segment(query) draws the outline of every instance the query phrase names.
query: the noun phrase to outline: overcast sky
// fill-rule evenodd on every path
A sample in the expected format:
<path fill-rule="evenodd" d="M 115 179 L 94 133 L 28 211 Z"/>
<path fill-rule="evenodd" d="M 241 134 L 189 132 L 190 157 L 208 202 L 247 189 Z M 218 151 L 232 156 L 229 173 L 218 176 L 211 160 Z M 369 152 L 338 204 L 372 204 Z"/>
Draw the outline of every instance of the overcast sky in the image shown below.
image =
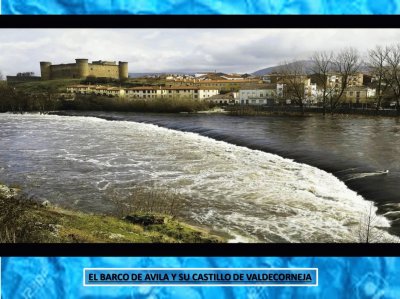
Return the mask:
<path fill-rule="evenodd" d="M 338 50 L 345 47 L 355 47 L 362 53 L 378 44 L 385 45 L 400 42 L 400 29 L 0 29 L 0 70 L 5 75 L 13 75 L 19 72 L 32 71 L 40 75 L 39 61 L 50 61 L 54 64 L 74 62 L 74 58 L 87 58 L 91 60 L 129 61 L 129 72 L 215 71 L 228 72 L 251 72 L 267 67 L 276 65 L 285 60 L 298 59 L 308 59 L 314 51 L 329 50 Z"/>

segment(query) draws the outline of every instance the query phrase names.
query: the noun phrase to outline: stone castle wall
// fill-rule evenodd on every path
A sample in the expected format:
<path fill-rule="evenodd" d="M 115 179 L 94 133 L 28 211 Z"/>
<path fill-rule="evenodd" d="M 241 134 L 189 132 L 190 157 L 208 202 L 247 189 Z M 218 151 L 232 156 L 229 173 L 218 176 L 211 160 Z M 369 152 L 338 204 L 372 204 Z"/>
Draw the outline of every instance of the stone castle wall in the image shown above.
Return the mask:
<path fill-rule="evenodd" d="M 96 77 L 103 77 L 123 80 L 128 78 L 128 63 L 124 62 L 119 62 L 119 65 L 105 64 L 98 64 L 88 63 L 88 59 L 76 59 L 76 63 L 66 64 L 52 65 L 51 62 L 40 62 L 41 70 L 41 74 L 42 80 L 65 79 L 84 79 L 89 76 Z"/>
<path fill-rule="evenodd" d="M 119 79 L 119 66 L 117 65 L 113 66 L 109 65 L 101 65 L 89 64 L 89 76 L 100 77 L 105 77 Z"/>
<path fill-rule="evenodd" d="M 78 71 L 76 65 L 77 64 L 63 64 L 59 65 L 54 65 L 50 66 L 50 78 L 48 79 L 62 79 L 79 78 Z"/>

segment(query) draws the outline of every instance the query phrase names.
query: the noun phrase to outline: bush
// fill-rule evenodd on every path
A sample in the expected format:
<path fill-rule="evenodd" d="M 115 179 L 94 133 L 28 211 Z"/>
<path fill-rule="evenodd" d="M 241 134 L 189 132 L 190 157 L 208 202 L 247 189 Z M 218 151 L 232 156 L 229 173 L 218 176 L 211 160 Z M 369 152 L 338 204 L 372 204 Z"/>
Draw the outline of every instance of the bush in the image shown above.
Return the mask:
<path fill-rule="evenodd" d="M 51 236 L 49 236 L 48 231 L 50 223 L 47 223 L 36 214 L 31 211 L 40 211 L 41 209 L 45 209 L 42 205 L 29 199 L 21 197 L 6 198 L 6 197 L 0 194 L 0 208 L 2 212 L 0 215 L 0 243 L 7 243 L 42 242 L 52 242 Z"/>
<path fill-rule="evenodd" d="M 116 206 L 116 212 L 119 217 L 125 217 L 131 215 L 140 215 L 145 216 L 151 214 L 171 216 L 173 218 L 183 215 L 188 206 L 188 200 L 181 195 L 175 192 L 171 192 L 161 189 L 151 189 L 143 187 L 135 187 L 129 196 L 121 196 L 115 192 L 110 196 L 111 200 Z"/>
<path fill-rule="evenodd" d="M 67 110 L 100 111 L 144 112 L 167 113 L 193 112 L 210 109 L 211 105 L 210 103 L 203 101 L 184 98 L 171 98 L 141 99 L 131 99 L 111 97 L 106 97 L 94 95 L 77 95 L 74 101 L 63 101 L 60 109 Z"/>

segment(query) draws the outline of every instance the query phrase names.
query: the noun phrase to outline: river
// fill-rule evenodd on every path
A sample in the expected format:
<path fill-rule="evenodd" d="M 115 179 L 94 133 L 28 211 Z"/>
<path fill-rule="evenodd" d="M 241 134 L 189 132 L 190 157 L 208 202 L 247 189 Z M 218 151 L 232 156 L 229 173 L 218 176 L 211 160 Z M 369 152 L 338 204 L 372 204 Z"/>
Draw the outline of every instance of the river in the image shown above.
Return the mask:
<path fill-rule="evenodd" d="M 111 190 L 118 190 L 119 194 L 127 194 L 137 185 L 165 188 L 190 198 L 190 208 L 183 216 L 187 221 L 231 236 L 231 241 L 240 242 L 357 242 L 360 224 L 371 207 L 370 200 L 375 204 L 372 210 L 373 220 L 381 239 L 388 240 L 390 234 L 399 235 L 400 217 L 400 121 L 396 118 L 381 118 L 350 116 L 276 117 L 236 117 L 218 114 L 143 114 L 133 113 L 69 112 L 72 116 L 26 114 L 22 115 L 0 114 L 0 182 L 20 184 L 29 195 L 49 200 L 53 203 L 90 212 L 107 213 L 115 208 L 109 197 Z"/>

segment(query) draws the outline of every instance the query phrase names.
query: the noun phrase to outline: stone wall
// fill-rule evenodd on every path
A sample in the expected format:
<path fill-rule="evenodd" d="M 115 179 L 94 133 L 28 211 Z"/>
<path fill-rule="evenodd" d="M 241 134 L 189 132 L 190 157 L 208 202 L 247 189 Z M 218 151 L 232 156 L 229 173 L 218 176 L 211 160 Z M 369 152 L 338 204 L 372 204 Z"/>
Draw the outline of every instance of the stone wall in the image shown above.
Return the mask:
<path fill-rule="evenodd" d="M 106 77 L 110 78 L 119 79 L 119 66 L 117 65 L 103 65 L 89 64 L 89 76 L 100 77 Z"/>
<path fill-rule="evenodd" d="M 41 62 L 41 74 L 42 80 L 63 79 L 84 79 L 88 77 L 88 76 L 101 78 L 99 77 L 117 79 L 128 79 L 128 62 L 122 62 L 118 65 L 92 63 L 88 63 L 88 59 L 76 59 L 76 63 L 53 65 L 49 62 Z"/>

